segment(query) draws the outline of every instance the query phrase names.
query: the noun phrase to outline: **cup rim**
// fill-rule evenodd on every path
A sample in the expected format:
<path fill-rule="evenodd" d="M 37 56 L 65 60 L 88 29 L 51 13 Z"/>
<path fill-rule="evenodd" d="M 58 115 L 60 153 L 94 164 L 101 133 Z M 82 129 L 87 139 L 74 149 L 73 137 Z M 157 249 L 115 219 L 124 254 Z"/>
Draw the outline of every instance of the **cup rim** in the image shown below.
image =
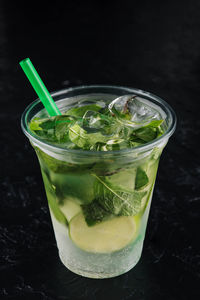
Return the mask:
<path fill-rule="evenodd" d="M 24 133 L 32 142 L 36 144 L 40 147 L 48 150 L 54 152 L 60 152 L 63 154 L 89 155 L 101 156 L 116 155 L 124 155 L 134 153 L 145 152 L 152 149 L 158 145 L 164 140 L 168 140 L 170 136 L 174 133 L 176 126 L 177 120 L 176 115 L 174 111 L 171 107 L 166 101 L 154 94 L 140 89 L 121 86 L 113 85 L 82 85 L 80 86 L 72 87 L 65 89 L 63 89 L 50 93 L 52 97 L 60 96 L 71 91 L 75 91 L 77 90 L 105 88 L 110 89 L 117 89 L 122 90 L 133 93 L 135 92 L 139 94 L 139 96 L 146 96 L 149 100 L 153 99 L 159 106 L 163 105 L 165 107 L 165 111 L 168 115 L 170 120 L 170 124 L 164 134 L 158 138 L 143 145 L 137 146 L 137 147 L 118 150 L 101 151 L 76 149 L 68 149 L 54 145 L 49 142 L 45 141 L 36 135 L 30 130 L 28 126 L 27 117 L 31 110 L 37 106 L 41 102 L 39 98 L 38 98 L 28 105 L 22 114 L 21 119 L 21 126 Z"/>

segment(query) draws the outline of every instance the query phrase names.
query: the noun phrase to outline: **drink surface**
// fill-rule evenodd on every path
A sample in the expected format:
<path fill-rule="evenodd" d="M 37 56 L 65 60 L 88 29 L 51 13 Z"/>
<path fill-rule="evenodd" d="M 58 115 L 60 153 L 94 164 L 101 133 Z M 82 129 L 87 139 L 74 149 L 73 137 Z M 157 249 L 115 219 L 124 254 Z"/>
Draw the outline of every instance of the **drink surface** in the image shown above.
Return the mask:
<path fill-rule="evenodd" d="M 163 146 L 154 148 L 145 155 L 134 158 L 130 161 L 118 160 L 113 156 L 99 160 L 84 159 L 80 160 L 60 159 L 52 154 L 34 145 L 37 154 L 39 159 L 58 246 L 62 260 L 67 267 L 80 274 L 93 274 L 95 269 L 101 269 L 103 263 L 111 273 L 103 277 L 115 277 L 117 265 L 120 258 L 123 265 L 120 272 L 123 273 L 127 264 L 132 266 L 139 258 L 144 237 L 150 204 L 159 160 Z M 116 151 L 141 146 L 156 139 L 165 132 L 165 121 L 159 111 L 138 97 L 131 97 L 123 99 L 123 103 L 105 102 L 102 94 L 102 99 L 98 101 L 85 97 L 79 99 L 73 107 L 65 107 L 65 112 L 60 116 L 48 118 L 38 115 L 30 123 L 30 130 L 42 140 L 65 149 L 86 150 L 97 153 L 104 151 Z M 76 265 L 80 261 L 79 266 L 69 266 L 72 260 L 76 261 Z M 87 275 L 92 278 L 100 275 Z M 103 268 L 99 273 L 104 273 Z"/>
<path fill-rule="evenodd" d="M 86 96 L 78 101 L 73 107 L 69 108 L 60 116 L 48 118 L 35 117 L 29 125 L 31 131 L 43 140 L 67 149 L 77 149 L 99 151 L 112 151 L 141 146 L 156 139 L 164 133 L 164 121 L 158 107 L 139 97 L 134 96 L 124 96 L 109 102 L 102 100 L 94 100 Z"/>

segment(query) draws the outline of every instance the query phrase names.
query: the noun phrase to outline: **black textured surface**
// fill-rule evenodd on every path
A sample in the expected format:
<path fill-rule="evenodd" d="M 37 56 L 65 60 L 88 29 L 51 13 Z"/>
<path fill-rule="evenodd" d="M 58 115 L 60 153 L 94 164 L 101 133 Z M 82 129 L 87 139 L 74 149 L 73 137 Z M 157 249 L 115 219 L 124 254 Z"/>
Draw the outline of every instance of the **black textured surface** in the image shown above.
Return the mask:
<path fill-rule="evenodd" d="M 0 169 L 0 299 L 23 299 L 66 300 L 80 299 L 97 300 L 101 299 L 174 300 L 200 299 L 199 211 L 200 207 L 200 166 L 198 142 L 200 131 L 199 105 L 200 79 L 200 0 L 187 1 L 135 1 L 111 2 L 86 5 L 85 1 L 80 2 L 48 3 L 45 18 L 41 9 L 32 2 L 25 6 L 16 1 L 0 1 L 0 140 L 1 146 Z M 94 280 L 80 277 L 67 270 L 59 261 L 38 163 L 35 155 L 20 127 L 20 116 L 25 107 L 36 97 L 18 64 L 24 57 L 30 57 L 50 91 L 77 85 L 101 83 L 130 86 L 150 91 L 166 99 L 176 112 L 178 117 L 178 126 L 176 132 L 169 142 L 162 156 L 159 169 L 142 257 L 137 266 L 128 273 L 116 278 L 104 280 Z"/>

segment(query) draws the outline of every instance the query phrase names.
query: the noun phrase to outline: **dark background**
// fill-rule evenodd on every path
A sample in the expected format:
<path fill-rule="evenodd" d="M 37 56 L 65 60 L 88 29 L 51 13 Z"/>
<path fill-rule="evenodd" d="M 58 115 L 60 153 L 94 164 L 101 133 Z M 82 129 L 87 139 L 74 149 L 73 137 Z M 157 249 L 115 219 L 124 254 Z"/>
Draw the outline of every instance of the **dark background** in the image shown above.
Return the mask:
<path fill-rule="evenodd" d="M 0 299 L 38 299 L 53 300 L 78 299 L 97 300 L 101 299 L 172 300 L 199 299 L 200 295 L 199 213 L 200 205 L 200 167 L 198 141 L 200 137 L 200 1 L 117 1 L 104 3 L 100 1 L 90 3 L 66 0 L 64 5 L 60 1 L 49 3 L 44 10 L 33 1 L 22 4 L 18 1 L 0 1 L 0 178 Z M 59 260 L 38 163 L 33 150 L 20 128 L 20 117 L 25 107 L 37 97 L 19 66 L 18 61 L 29 56 L 50 91 L 85 84 L 110 84 L 134 87 L 153 92 L 166 100 L 176 111 L 178 119 L 177 129 L 163 153 L 160 164 L 142 258 L 135 268 L 126 274 L 112 279 L 98 280 L 83 278 L 68 271 Z"/>

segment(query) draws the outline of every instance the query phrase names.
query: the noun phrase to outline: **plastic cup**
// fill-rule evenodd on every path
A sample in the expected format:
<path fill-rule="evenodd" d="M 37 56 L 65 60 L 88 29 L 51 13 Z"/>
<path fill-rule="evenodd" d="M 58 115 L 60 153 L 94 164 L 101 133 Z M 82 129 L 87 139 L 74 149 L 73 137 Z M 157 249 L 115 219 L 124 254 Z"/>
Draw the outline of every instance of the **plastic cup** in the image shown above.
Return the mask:
<path fill-rule="evenodd" d="M 166 121 L 166 129 L 164 134 L 158 139 L 137 148 L 106 152 L 75 150 L 64 149 L 43 141 L 29 130 L 28 124 L 34 116 L 46 117 L 47 113 L 38 99 L 27 107 L 22 116 L 21 122 L 23 131 L 30 141 L 35 150 L 39 160 L 55 235 L 60 259 L 67 268 L 77 274 L 91 278 L 104 278 L 115 277 L 128 271 L 136 265 L 141 256 L 156 175 L 160 156 L 176 126 L 176 116 L 172 109 L 165 101 L 154 95 L 137 89 L 113 86 L 102 86 L 82 86 L 59 91 L 51 94 L 61 112 L 65 111 L 83 99 L 94 100 L 105 100 L 109 102 L 122 95 L 135 94 L 150 102 L 160 110 Z M 134 185 L 138 170 L 144 170 L 148 180 L 142 190 L 143 196 L 140 209 L 134 216 L 119 216 L 89 227 L 84 220 L 82 210 L 84 204 L 91 203 L 98 196 L 95 187 L 95 182 L 99 180 L 100 184 L 107 182 L 119 187 L 122 192 L 121 197 L 127 199 L 126 189 L 132 187 L 136 192 L 141 192 L 141 188 Z"/>

